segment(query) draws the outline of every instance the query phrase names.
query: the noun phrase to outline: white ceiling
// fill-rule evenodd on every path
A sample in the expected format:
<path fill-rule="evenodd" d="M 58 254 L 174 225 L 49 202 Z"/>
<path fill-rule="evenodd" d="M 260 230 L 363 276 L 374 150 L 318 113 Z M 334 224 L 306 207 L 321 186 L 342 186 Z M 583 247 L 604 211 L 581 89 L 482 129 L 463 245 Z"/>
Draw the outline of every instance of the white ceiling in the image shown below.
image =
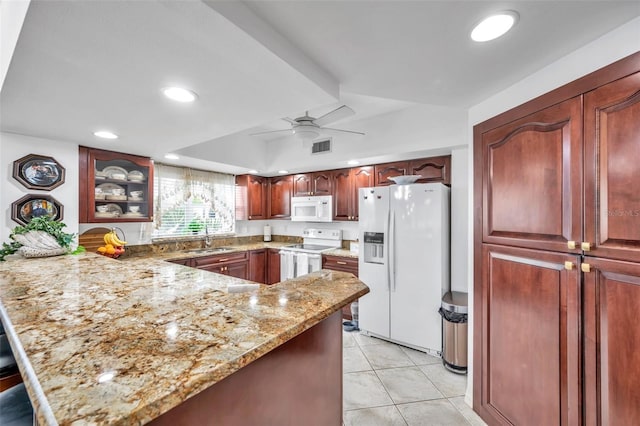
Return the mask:
<path fill-rule="evenodd" d="M 187 163 L 232 172 L 241 172 L 251 165 L 241 163 L 239 152 L 225 156 L 231 144 L 260 153 L 269 139 L 246 136 L 253 131 L 288 128 L 282 117 L 297 117 L 307 110 L 317 117 L 346 102 L 357 114 L 334 126 L 359 131 L 348 123 L 421 103 L 459 108 L 468 108 L 639 15 L 640 1 L 269 1 L 230 2 L 212 1 L 32 1 L 0 96 L 1 130 L 161 158 L 167 152 L 184 150 L 192 157 Z M 506 9 L 517 10 L 521 18 L 514 30 L 496 41 L 477 45 L 467 38 L 472 27 L 487 13 Z M 173 83 L 194 89 L 200 98 L 191 105 L 175 104 L 161 97 L 159 89 Z M 122 135 L 117 141 L 105 142 L 92 137 L 92 132 L 103 127 Z"/>

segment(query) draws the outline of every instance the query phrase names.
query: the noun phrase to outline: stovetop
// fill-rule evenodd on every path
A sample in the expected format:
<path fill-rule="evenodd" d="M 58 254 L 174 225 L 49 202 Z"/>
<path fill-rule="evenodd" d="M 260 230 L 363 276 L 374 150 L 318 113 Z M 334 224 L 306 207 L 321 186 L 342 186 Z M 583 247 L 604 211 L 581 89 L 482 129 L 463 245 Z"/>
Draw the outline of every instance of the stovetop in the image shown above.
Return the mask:
<path fill-rule="evenodd" d="M 315 252 L 319 253 L 330 250 L 334 249 L 336 247 L 313 244 L 297 244 L 295 245 L 287 246 L 280 248 L 284 250 L 298 251 L 311 252 Z"/>

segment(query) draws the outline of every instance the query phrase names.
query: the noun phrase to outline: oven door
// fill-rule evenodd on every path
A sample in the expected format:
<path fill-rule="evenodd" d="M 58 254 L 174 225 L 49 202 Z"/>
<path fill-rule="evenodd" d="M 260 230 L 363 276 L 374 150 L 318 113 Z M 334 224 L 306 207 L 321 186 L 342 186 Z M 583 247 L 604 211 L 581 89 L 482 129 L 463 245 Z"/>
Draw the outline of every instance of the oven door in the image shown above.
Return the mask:
<path fill-rule="evenodd" d="M 283 281 L 308 274 L 308 273 L 320 270 L 322 266 L 322 258 L 321 254 L 316 254 L 287 250 L 280 250 L 280 267 L 281 275 L 280 280 Z"/>

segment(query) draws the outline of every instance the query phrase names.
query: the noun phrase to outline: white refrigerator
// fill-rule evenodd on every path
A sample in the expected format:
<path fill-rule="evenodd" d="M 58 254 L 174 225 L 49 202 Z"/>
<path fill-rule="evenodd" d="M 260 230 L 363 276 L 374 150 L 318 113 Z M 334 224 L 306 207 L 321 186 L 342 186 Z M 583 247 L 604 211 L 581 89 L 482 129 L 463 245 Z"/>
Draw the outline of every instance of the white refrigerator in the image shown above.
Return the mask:
<path fill-rule="evenodd" d="M 442 297 L 450 288 L 450 269 L 449 188 L 439 183 L 363 188 L 359 189 L 359 238 L 360 242 L 359 277 L 370 289 L 370 293 L 359 299 L 359 327 L 363 333 L 399 343 L 433 354 L 440 354 L 442 350 L 442 336 L 441 319 L 438 312 Z"/>

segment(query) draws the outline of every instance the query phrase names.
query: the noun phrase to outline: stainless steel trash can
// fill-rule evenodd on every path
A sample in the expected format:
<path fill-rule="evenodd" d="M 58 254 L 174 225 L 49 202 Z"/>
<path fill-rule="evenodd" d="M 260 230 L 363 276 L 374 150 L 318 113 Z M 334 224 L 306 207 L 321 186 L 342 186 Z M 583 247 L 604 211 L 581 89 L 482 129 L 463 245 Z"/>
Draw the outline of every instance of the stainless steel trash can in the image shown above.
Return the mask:
<path fill-rule="evenodd" d="M 453 372 L 460 374 L 466 374 L 467 370 L 467 334 L 468 312 L 468 297 L 467 293 L 457 292 L 448 292 L 443 297 L 439 311 L 442 317 L 443 337 L 443 347 L 442 356 L 444 367 Z"/>

